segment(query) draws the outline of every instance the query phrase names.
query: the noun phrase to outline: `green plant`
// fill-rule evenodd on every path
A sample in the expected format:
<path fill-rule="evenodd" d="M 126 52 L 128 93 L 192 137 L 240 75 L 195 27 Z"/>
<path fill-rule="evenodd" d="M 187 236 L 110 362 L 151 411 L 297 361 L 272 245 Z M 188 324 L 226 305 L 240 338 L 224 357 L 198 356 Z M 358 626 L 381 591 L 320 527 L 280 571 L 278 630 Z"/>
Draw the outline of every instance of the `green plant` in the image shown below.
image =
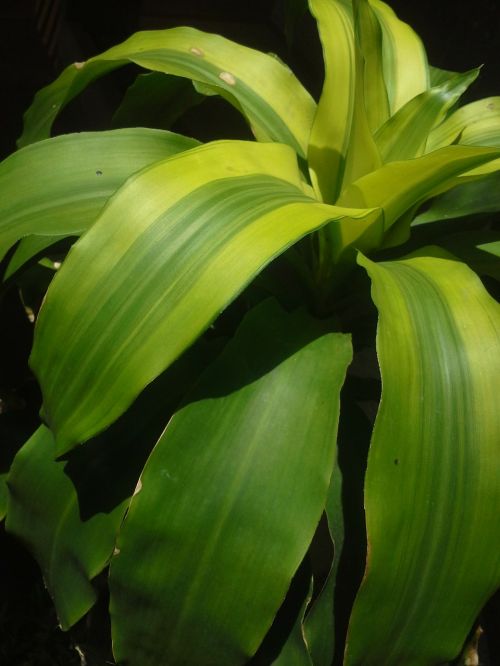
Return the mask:
<path fill-rule="evenodd" d="M 323 46 L 326 79 L 318 104 L 279 59 L 187 27 L 139 34 L 91 60 L 69 66 L 53 84 L 39 92 L 27 115 L 19 150 L 0 165 L 0 245 L 6 259 L 6 284 L 21 283 L 35 256 L 57 270 L 37 317 L 31 364 L 43 392 L 43 423 L 16 455 L 4 491 L 8 530 L 26 542 L 41 566 L 63 628 L 69 628 L 90 610 L 97 595 L 90 581 L 109 564 L 110 611 L 115 659 L 124 664 L 218 665 L 265 664 L 431 665 L 456 659 L 481 608 L 499 585 L 498 538 L 500 412 L 498 403 L 500 309 L 477 275 L 499 278 L 500 239 L 489 219 L 475 215 L 499 209 L 500 97 L 457 106 L 479 70 L 459 74 L 429 67 L 421 40 L 379 0 L 309 0 Z M 175 118 L 202 96 L 220 95 L 244 115 L 257 141 L 225 140 L 205 144 L 161 129 L 126 129 L 48 137 L 56 114 L 94 79 L 129 62 L 154 71 L 132 85 L 117 115 L 130 121 L 149 99 L 162 99 Z M 54 244 L 80 235 L 61 265 L 54 263 Z"/>

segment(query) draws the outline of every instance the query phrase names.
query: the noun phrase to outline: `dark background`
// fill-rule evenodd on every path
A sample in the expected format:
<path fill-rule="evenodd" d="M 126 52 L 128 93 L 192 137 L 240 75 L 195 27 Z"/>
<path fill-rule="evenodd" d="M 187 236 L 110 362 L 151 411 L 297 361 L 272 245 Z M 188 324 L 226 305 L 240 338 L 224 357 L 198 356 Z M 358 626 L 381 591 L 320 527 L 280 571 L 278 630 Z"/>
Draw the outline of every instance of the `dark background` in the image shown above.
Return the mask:
<path fill-rule="evenodd" d="M 69 63 L 83 60 L 122 40 L 136 30 L 188 25 L 220 33 L 253 47 L 276 52 L 289 63 L 313 94 L 317 94 L 321 81 L 321 59 L 313 23 L 305 17 L 300 21 L 293 50 L 288 48 L 283 33 L 283 0 L 98 0 L 0 0 L 0 79 L 3 95 L 1 119 L 0 159 L 14 150 L 15 141 L 21 130 L 22 114 L 30 103 L 36 90 L 49 82 Z M 431 64 L 447 69 L 463 71 L 484 63 L 482 75 L 468 94 L 469 99 L 499 94 L 498 75 L 500 60 L 499 44 L 500 26 L 500 12 L 498 0 L 476 0 L 466 3 L 449 0 L 392 0 L 391 4 L 399 16 L 411 24 L 422 37 L 427 48 Z M 87 104 L 73 112 L 73 119 L 59 131 L 99 128 L 99 118 L 105 119 L 107 107 L 116 104 L 127 82 L 120 79 L 98 89 Z"/>

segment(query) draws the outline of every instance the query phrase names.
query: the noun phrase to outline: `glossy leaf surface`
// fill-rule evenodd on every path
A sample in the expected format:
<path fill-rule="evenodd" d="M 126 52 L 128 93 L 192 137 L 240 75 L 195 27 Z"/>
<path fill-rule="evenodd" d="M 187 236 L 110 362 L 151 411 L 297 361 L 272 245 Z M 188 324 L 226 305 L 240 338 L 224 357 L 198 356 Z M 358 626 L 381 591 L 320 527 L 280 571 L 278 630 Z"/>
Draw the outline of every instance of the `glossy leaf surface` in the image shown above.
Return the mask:
<path fill-rule="evenodd" d="M 82 520 L 79 509 L 78 496 L 72 481 L 64 472 L 66 461 L 55 462 L 55 444 L 50 430 L 42 425 L 17 454 L 8 477 L 10 499 L 7 520 L 7 529 L 25 542 L 32 551 L 41 567 L 45 583 L 53 598 L 62 628 L 67 629 L 84 615 L 96 601 L 96 593 L 90 581 L 102 570 L 111 557 L 117 533 L 126 505 L 119 506 L 109 513 L 97 513 L 87 520 Z"/>
<path fill-rule="evenodd" d="M 97 433 L 120 415 L 142 389 L 184 351 L 240 291 L 271 260 L 297 240 L 331 220 L 339 220 L 337 230 L 338 251 L 361 239 L 370 231 L 376 214 L 369 209 L 346 209 L 319 204 L 304 194 L 294 152 L 283 145 L 220 141 L 160 163 L 129 181 L 89 232 L 75 244 L 51 286 L 39 316 L 31 362 L 41 382 L 44 399 L 44 417 L 54 430 L 60 454 Z"/>
<path fill-rule="evenodd" d="M 67 67 L 55 82 L 40 91 L 25 116 L 25 131 L 18 144 L 22 146 L 49 136 L 52 123 L 61 109 L 93 80 L 130 62 L 148 69 L 191 79 L 217 89 L 245 115 L 258 138 L 265 141 L 276 141 L 290 145 L 298 152 L 305 156 L 315 105 L 314 101 L 288 68 L 271 56 L 243 46 L 217 35 L 183 27 L 166 30 L 139 32 L 124 42 L 83 63 L 76 63 Z"/>
<path fill-rule="evenodd" d="M 370 0 L 371 5 L 381 25 L 383 38 L 383 64 L 385 80 L 388 92 L 391 116 L 394 113 L 415 96 L 425 91 L 429 85 L 429 76 L 426 52 L 420 39 L 409 25 L 399 19 L 391 8 L 385 3 L 380 0 Z"/>
<path fill-rule="evenodd" d="M 15 459 L 8 478 L 10 497 L 7 529 L 25 542 L 42 568 L 45 583 L 54 601 L 59 620 L 65 630 L 82 617 L 94 603 L 96 595 L 90 580 L 106 566 L 113 551 L 118 530 L 146 459 L 175 408 L 204 368 L 220 349 L 219 341 L 210 344 L 199 342 L 165 373 L 149 386 L 121 419 L 103 434 L 72 453 L 68 460 L 57 461 L 53 435 L 43 425 L 24 446 Z"/>
<path fill-rule="evenodd" d="M 478 77 L 479 69 L 463 74 L 458 74 L 438 86 L 425 91 L 408 102 L 380 128 L 375 137 L 384 162 L 414 158 L 424 153 L 429 134 L 432 128 L 442 120 L 449 109 L 453 106 L 468 87 Z"/>
<path fill-rule="evenodd" d="M 323 326 L 300 310 L 288 315 L 270 300 L 250 312 L 234 338 L 204 375 L 193 393 L 172 419 L 144 468 L 140 488 L 132 501 L 118 541 L 118 552 L 110 564 L 111 608 L 115 657 L 133 666 L 158 664 L 167 653 L 171 663 L 228 666 L 242 664 L 256 651 L 284 597 L 291 580 L 307 550 L 325 503 L 335 453 L 339 393 L 352 352 L 348 335 L 325 333 Z"/>
<path fill-rule="evenodd" d="M 16 152 L 0 164 L 0 259 L 15 242 L 28 235 L 61 236 L 79 235 L 91 225 L 109 198 L 132 174 L 157 161 L 198 145 L 197 141 L 170 132 L 138 128 L 105 132 L 94 132 L 65 135 L 44 141 Z"/>
<path fill-rule="evenodd" d="M 379 312 L 377 346 L 382 378 L 382 397 L 372 439 L 365 482 L 365 505 L 368 541 L 368 556 L 365 575 L 351 616 L 345 662 L 348 666 L 375 664 L 419 666 L 448 662 L 457 656 L 481 608 L 500 583 L 500 567 L 498 557 L 498 508 L 500 500 L 498 444 L 500 435 L 500 413 L 497 402 L 500 361 L 500 306 L 489 296 L 478 278 L 467 266 L 436 249 L 430 248 L 404 260 L 376 264 L 361 256 L 360 261 L 372 279 L 374 300 Z"/>

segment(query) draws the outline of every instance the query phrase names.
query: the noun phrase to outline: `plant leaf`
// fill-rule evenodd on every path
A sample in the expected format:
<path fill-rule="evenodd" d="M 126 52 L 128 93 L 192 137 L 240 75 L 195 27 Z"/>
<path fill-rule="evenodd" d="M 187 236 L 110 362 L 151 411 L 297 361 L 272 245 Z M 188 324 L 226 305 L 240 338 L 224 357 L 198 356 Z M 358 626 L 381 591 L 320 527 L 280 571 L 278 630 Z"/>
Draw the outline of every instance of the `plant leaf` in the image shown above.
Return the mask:
<path fill-rule="evenodd" d="M 364 61 L 364 97 L 368 124 L 371 132 L 375 132 L 390 116 L 388 96 L 384 78 L 383 65 L 383 35 L 380 23 L 371 5 L 368 0 L 356 0 L 354 5 L 356 24 L 356 31 L 359 41 Z"/>
<path fill-rule="evenodd" d="M 308 154 L 311 179 L 319 197 L 328 202 L 335 201 L 341 189 L 346 157 L 349 144 L 355 97 L 356 72 L 354 34 L 352 11 L 341 1 L 309 0 L 310 11 L 316 19 L 322 44 L 325 69 L 325 78 L 321 95 L 311 132 Z"/>
<path fill-rule="evenodd" d="M 311 132 L 308 155 L 312 183 L 319 198 L 329 203 L 335 202 L 344 186 L 380 165 L 380 160 L 369 128 L 365 110 L 364 93 L 363 65 L 355 37 L 352 7 L 341 0 L 309 0 L 310 8 L 318 23 L 318 28 L 323 47 L 325 66 L 325 81 Z"/>
<path fill-rule="evenodd" d="M 10 495 L 7 529 L 26 543 L 41 567 L 47 588 L 53 599 L 61 626 L 66 630 L 80 619 L 95 602 L 96 596 L 91 581 L 108 563 L 113 551 L 118 530 L 147 457 L 175 408 L 201 371 L 220 349 L 220 344 L 196 344 L 175 364 L 145 390 L 127 413 L 107 431 L 73 453 L 68 460 L 55 461 L 55 444 L 51 431 L 42 425 L 17 454 L 8 477 Z"/>
<path fill-rule="evenodd" d="M 371 444 L 365 483 L 365 502 L 368 542 L 368 556 L 365 577 L 352 610 L 345 664 L 424 665 L 448 662 L 457 656 L 481 608 L 500 583 L 498 552 L 498 508 L 500 500 L 498 444 L 500 433 L 500 412 L 497 408 L 497 390 L 500 367 L 500 307 L 487 293 L 477 276 L 465 265 L 437 249 L 430 248 L 406 259 L 376 264 L 361 256 L 359 260 L 373 280 L 373 297 L 380 314 L 377 344 L 383 386 L 382 397 Z"/>
<path fill-rule="evenodd" d="M 429 207 L 413 220 L 412 226 L 416 226 L 442 220 L 461 218 L 472 214 L 496 212 L 500 210 L 500 171 L 485 176 L 481 179 L 455 186 L 447 192 L 433 199 Z"/>
<path fill-rule="evenodd" d="M 455 111 L 442 123 L 430 133 L 427 145 L 427 153 L 444 146 L 450 145 L 458 140 L 464 129 L 478 122 L 490 118 L 497 118 L 500 114 L 500 97 L 488 97 L 463 106 Z"/>
<path fill-rule="evenodd" d="M 352 354 L 349 337 L 325 332 L 323 326 L 300 310 L 290 315 L 268 300 L 248 314 L 235 337 L 201 379 L 195 391 L 173 418 L 156 446 L 142 474 L 140 491 L 134 496 L 118 540 L 118 553 L 112 560 L 110 572 L 111 610 L 115 658 L 132 666 L 158 664 L 167 653 L 172 663 L 230 666 L 243 663 L 257 650 L 283 599 L 292 578 L 308 548 L 325 503 L 334 458 L 340 389 Z"/>
<path fill-rule="evenodd" d="M 433 127 L 442 120 L 447 112 L 476 78 L 479 73 L 479 68 L 463 74 L 457 74 L 440 85 L 425 91 L 408 102 L 380 128 L 374 137 L 384 162 L 409 159 L 422 155 L 425 151 L 429 133 Z"/>
<path fill-rule="evenodd" d="M 410 219 L 402 218 L 400 224 L 395 224 L 404 213 L 437 193 L 445 191 L 457 183 L 459 175 L 477 165 L 495 161 L 500 154 L 493 149 L 465 146 L 450 146 L 415 159 L 390 163 L 350 185 L 343 193 L 338 202 L 339 206 L 358 207 L 381 207 L 384 212 L 384 228 L 387 234 L 385 242 L 388 246 L 405 242 L 409 235 Z"/>
<path fill-rule="evenodd" d="M 37 323 L 31 363 L 41 383 L 44 400 L 43 415 L 55 433 L 59 455 L 99 432 L 122 413 L 139 392 L 189 346 L 264 266 L 302 236 L 337 218 L 337 252 L 354 243 L 369 246 L 378 231 L 377 211 L 340 208 L 317 203 L 304 194 L 294 151 L 284 145 L 229 141 L 209 144 L 159 163 L 131 179 L 107 207 L 97 223 L 74 246 L 50 286 Z"/>
<path fill-rule="evenodd" d="M 207 33 L 191 28 L 180 28 L 136 33 L 124 42 L 83 63 L 76 63 L 67 67 L 57 80 L 38 93 L 33 104 L 25 115 L 25 130 L 19 141 L 20 146 L 48 137 L 54 119 L 64 106 L 96 78 L 130 62 L 151 70 L 186 78 L 217 87 L 237 108 L 242 110 L 259 140 L 281 142 L 289 145 L 305 157 L 315 106 L 314 101 L 289 69 L 273 57 L 243 46 L 217 35 Z"/>
<path fill-rule="evenodd" d="M 426 90 L 429 86 L 429 76 L 426 52 L 420 39 L 410 26 L 399 19 L 391 8 L 385 3 L 380 0 L 370 0 L 371 5 L 381 25 L 383 37 L 383 60 L 385 81 L 388 93 L 391 116 L 395 113 L 410 100 Z"/>
<path fill-rule="evenodd" d="M 67 629 L 84 615 L 95 603 L 96 593 L 90 581 L 103 569 L 111 556 L 116 536 L 126 505 L 119 506 L 109 513 L 99 513 L 84 522 L 80 517 L 77 494 L 71 480 L 64 473 L 66 462 L 54 462 L 55 444 L 50 430 L 42 425 L 16 455 L 8 478 L 9 494 L 9 504 L 6 524 L 7 530 L 25 542 L 32 551 L 42 569 L 44 580 L 54 601 L 62 628 Z"/>
<path fill-rule="evenodd" d="M 130 175 L 148 165 L 176 153 L 198 145 L 197 141 L 169 132 L 146 129 L 129 129 L 104 132 L 93 132 L 65 135 L 44 141 L 17 151 L 0 164 L 0 260 L 19 239 L 33 234 L 44 236 L 66 236 L 79 235 L 91 225 L 109 198 L 125 181 Z"/>

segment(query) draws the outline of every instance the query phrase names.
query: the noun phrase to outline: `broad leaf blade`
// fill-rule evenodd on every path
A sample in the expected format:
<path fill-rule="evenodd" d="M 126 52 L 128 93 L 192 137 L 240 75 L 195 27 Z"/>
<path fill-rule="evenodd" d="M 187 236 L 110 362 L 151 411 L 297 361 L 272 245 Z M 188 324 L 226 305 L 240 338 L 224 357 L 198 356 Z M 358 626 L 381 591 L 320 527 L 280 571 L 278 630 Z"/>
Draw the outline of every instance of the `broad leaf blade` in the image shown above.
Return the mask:
<path fill-rule="evenodd" d="M 403 218 L 400 225 L 395 224 L 404 213 L 433 196 L 438 192 L 444 192 L 458 182 L 458 176 L 477 165 L 493 163 L 500 153 L 493 149 L 465 146 L 450 146 L 416 159 L 390 163 L 360 179 L 345 190 L 338 202 L 340 206 L 365 207 L 379 207 L 383 209 L 385 218 L 384 225 L 385 231 L 391 231 L 385 240 L 388 245 L 404 242 L 409 236 L 410 219 Z"/>
<path fill-rule="evenodd" d="M 244 663 L 257 649 L 278 610 L 292 578 L 306 552 L 324 505 L 334 459 L 340 388 L 352 353 L 348 336 L 324 333 L 322 326 L 301 311 L 288 316 L 269 300 L 250 313 L 230 344 L 202 378 L 198 387 L 170 422 L 141 475 L 141 489 L 133 499 L 118 541 L 118 554 L 112 559 L 110 575 L 113 640 L 116 660 L 139 666 L 158 664 L 167 653 L 172 663 L 234 665 Z"/>
<path fill-rule="evenodd" d="M 113 551 L 117 534 L 129 502 L 147 457 L 179 402 L 205 367 L 220 349 L 218 344 L 196 344 L 175 364 L 145 390 L 127 413 L 105 433 L 74 452 L 67 460 L 55 461 L 55 442 L 50 431 L 43 425 L 23 447 L 14 460 L 8 478 L 10 496 L 7 529 L 25 542 L 34 555 L 42 570 L 46 586 L 53 599 L 60 623 L 65 630 L 79 620 L 94 603 L 96 596 L 91 581 L 108 563 Z"/>
<path fill-rule="evenodd" d="M 458 185 L 441 195 L 433 199 L 429 207 L 414 219 L 411 226 L 416 226 L 442 220 L 459 218 L 479 213 L 488 213 L 500 211 L 500 172 L 495 172 L 484 177 L 479 180 Z"/>
<path fill-rule="evenodd" d="M 318 29 L 322 43 L 325 68 L 325 80 L 311 132 L 308 155 L 311 177 L 318 195 L 328 202 L 335 201 L 341 189 L 350 137 L 355 98 L 356 74 L 354 31 L 352 10 L 339 0 L 328 2 L 324 0 L 309 0 L 310 9 L 318 24 Z"/>
<path fill-rule="evenodd" d="M 356 42 L 352 7 L 341 0 L 310 0 L 311 11 L 317 20 L 319 32 L 323 47 L 325 66 L 325 79 L 321 96 L 311 133 L 308 154 L 311 179 L 319 198 L 329 203 L 334 203 L 346 185 L 380 166 L 380 158 L 371 134 L 365 109 L 364 68 L 359 46 Z"/>
<path fill-rule="evenodd" d="M 432 128 L 442 120 L 448 110 L 452 107 L 467 88 L 478 76 L 480 70 L 476 69 L 464 74 L 458 74 L 445 82 L 422 93 L 408 102 L 380 128 L 375 137 L 384 162 L 408 159 L 419 156 L 424 153 L 429 134 Z"/>
<path fill-rule="evenodd" d="M 492 118 L 498 118 L 500 114 L 500 97 L 488 97 L 463 106 L 458 109 L 453 113 L 442 123 L 431 132 L 427 145 L 427 152 L 432 151 L 444 146 L 449 145 L 459 140 L 461 133 L 468 127 L 473 125 L 477 122 L 486 120 Z"/>
<path fill-rule="evenodd" d="M 260 140 L 281 142 L 290 145 L 299 153 L 305 156 L 315 105 L 314 101 L 289 69 L 273 57 L 235 43 L 220 36 L 203 32 L 192 28 L 174 28 L 168 30 L 150 31 L 137 33 L 121 44 L 83 63 L 76 63 L 67 67 L 56 81 L 39 92 L 32 106 L 25 115 L 25 131 L 19 142 L 20 147 L 47 137 L 55 117 L 67 103 L 96 78 L 130 62 L 148 69 L 191 79 L 215 87 L 238 108 L 242 111 Z"/>
<path fill-rule="evenodd" d="M 383 387 L 382 398 L 369 454 L 365 488 L 368 552 L 366 573 L 352 612 L 345 664 L 426 665 L 447 662 L 457 656 L 480 609 L 500 583 L 500 567 L 498 557 L 498 509 L 500 498 L 498 445 L 500 434 L 500 412 L 497 404 L 500 351 L 500 306 L 490 297 L 475 274 L 454 258 L 429 249 L 428 253 L 398 261 L 375 264 L 361 257 L 360 261 L 373 279 L 373 297 L 380 314 L 377 344 Z"/>
<path fill-rule="evenodd" d="M 364 98 L 368 123 L 371 131 L 374 132 L 388 119 L 390 114 L 388 96 L 384 78 L 383 65 L 383 36 L 381 26 L 373 9 L 368 0 L 356 0 L 354 5 L 356 24 L 356 30 L 364 62 Z"/>
<path fill-rule="evenodd" d="M 8 479 L 10 500 L 6 525 L 8 531 L 16 535 L 28 545 L 41 567 L 45 583 L 53 598 L 62 628 L 67 629 L 84 615 L 94 605 L 97 595 L 90 581 L 102 570 L 111 557 L 117 533 L 126 505 L 120 506 L 109 513 L 99 513 L 84 522 L 80 517 L 77 493 L 71 480 L 64 474 L 65 462 L 54 462 L 55 444 L 50 431 L 42 425 L 19 452 L 14 460 Z"/>
<path fill-rule="evenodd" d="M 0 258 L 4 257 L 6 252 L 16 242 L 27 235 L 54 236 L 67 236 L 78 235 L 91 225 L 109 198 L 125 181 L 129 176 L 148 165 L 174 154 L 198 146 L 197 141 L 170 132 L 138 128 L 95 133 L 85 133 L 65 135 L 44 141 L 16 152 L 0 164 Z"/>
<path fill-rule="evenodd" d="M 190 151 L 153 166 L 128 182 L 88 233 L 76 243 L 52 283 L 38 318 L 31 361 L 43 389 L 45 418 L 55 432 L 59 454 L 99 432 L 121 414 L 141 390 L 187 348 L 265 265 L 297 240 L 331 220 L 339 220 L 336 228 L 338 253 L 354 242 L 373 241 L 374 211 L 347 209 L 317 203 L 303 193 L 301 177 L 293 151 L 284 145 L 237 142 L 218 142 Z"/>
<path fill-rule="evenodd" d="M 425 91 L 429 86 L 429 76 L 426 52 L 420 39 L 410 26 L 399 19 L 391 8 L 385 3 L 380 0 L 369 0 L 372 7 L 381 25 L 383 37 L 383 61 L 385 81 L 388 92 L 391 116 L 415 96 Z"/>

